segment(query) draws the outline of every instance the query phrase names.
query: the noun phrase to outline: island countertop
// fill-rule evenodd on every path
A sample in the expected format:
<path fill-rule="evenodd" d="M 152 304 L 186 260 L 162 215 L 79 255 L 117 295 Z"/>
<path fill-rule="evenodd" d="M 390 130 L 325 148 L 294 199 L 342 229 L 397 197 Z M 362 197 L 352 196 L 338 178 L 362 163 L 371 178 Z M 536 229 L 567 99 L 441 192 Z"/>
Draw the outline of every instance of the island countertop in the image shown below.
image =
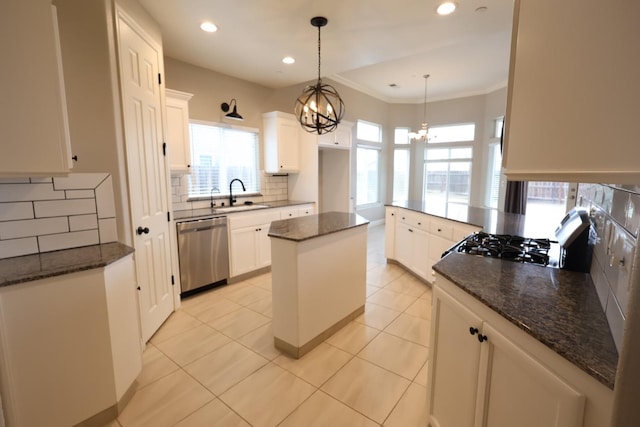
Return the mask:
<path fill-rule="evenodd" d="M 601 307 L 592 281 L 588 274 L 479 256 L 452 252 L 433 265 L 433 269 L 465 291 L 524 331 L 610 388 L 614 386 L 618 357 L 614 342 L 604 313 Z"/>
<path fill-rule="evenodd" d="M 354 213 L 338 212 L 328 212 L 317 214 L 275 221 L 272 222 L 267 236 L 294 241 L 302 241 L 323 236 L 329 234 L 339 232 L 344 230 L 369 224 L 368 220 Z"/>

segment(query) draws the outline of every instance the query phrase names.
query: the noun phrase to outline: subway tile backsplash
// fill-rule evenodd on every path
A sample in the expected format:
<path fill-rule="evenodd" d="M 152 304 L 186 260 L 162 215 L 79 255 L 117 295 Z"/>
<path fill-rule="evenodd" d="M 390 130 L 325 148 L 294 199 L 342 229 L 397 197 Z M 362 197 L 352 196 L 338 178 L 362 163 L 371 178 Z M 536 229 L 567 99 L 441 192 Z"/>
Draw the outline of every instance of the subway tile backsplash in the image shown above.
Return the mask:
<path fill-rule="evenodd" d="M 633 286 L 640 286 L 633 273 L 636 267 L 638 257 L 636 251 L 640 222 L 640 187 L 593 184 L 580 184 L 578 192 L 578 205 L 589 209 L 598 237 L 593 256 L 590 274 L 595 286 L 602 307 L 605 312 L 618 352 L 621 348 L 626 316 L 626 308 L 630 291 Z"/>
<path fill-rule="evenodd" d="M 240 202 L 251 201 L 255 203 L 279 201 L 288 200 L 288 177 L 281 175 L 277 176 L 262 173 L 261 178 L 261 196 L 243 197 L 241 192 L 235 195 Z M 207 208 L 210 206 L 210 198 L 201 198 L 198 200 L 189 200 L 188 191 L 189 174 L 172 174 L 171 179 L 171 188 L 172 206 L 174 211 Z M 222 202 L 228 203 L 228 197 L 215 200 L 218 206 Z"/>
<path fill-rule="evenodd" d="M 42 178 L 22 178 L 0 179 L 0 258 L 5 258 L 117 241 L 117 233 L 112 181 L 111 175 L 104 173 L 75 173 L 64 177 Z"/>

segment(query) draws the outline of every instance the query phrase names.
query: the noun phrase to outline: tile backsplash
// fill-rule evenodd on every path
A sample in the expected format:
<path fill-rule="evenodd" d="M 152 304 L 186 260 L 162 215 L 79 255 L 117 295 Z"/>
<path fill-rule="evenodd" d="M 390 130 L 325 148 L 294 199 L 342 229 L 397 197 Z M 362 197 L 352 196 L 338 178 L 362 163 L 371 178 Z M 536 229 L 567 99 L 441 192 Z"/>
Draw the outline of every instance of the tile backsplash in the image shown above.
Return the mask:
<path fill-rule="evenodd" d="M 638 234 L 640 230 L 640 187 L 593 184 L 579 184 L 577 205 L 590 210 L 592 220 L 598 236 L 597 242 L 594 249 L 590 274 L 595 285 L 602 307 L 606 314 L 614 340 L 619 352 L 621 348 L 629 293 L 633 286 L 640 286 L 634 273 L 638 258 L 636 252 Z"/>
<path fill-rule="evenodd" d="M 261 179 L 261 195 L 257 195 L 248 197 L 243 197 L 242 192 L 238 193 L 233 192 L 239 202 L 250 201 L 257 203 L 279 201 L 288 199 L 288 176 L 282 175 L 271 175 L 263 173 Z M 206 208 L 210 207 L 210 198 L 208 197 L 190 200 L 188 194 L 188 186 L 189 174 L 171 174 L 171 183 L 172 205 L 174 211 L 180 211 L 184 210 Z M 228 197 L 217 197 L 214 193 L 214 199 L 219 206 L 221 202 L 228 203 Z"/>
<path fill-rule="evenodd" d="M 117 241 L 117 233 L 112 178 L 108 173 L 74 173 L 64 177 L 42 178 L 22 178 L 0 179 L 0 258 L 5 258 Z"/>

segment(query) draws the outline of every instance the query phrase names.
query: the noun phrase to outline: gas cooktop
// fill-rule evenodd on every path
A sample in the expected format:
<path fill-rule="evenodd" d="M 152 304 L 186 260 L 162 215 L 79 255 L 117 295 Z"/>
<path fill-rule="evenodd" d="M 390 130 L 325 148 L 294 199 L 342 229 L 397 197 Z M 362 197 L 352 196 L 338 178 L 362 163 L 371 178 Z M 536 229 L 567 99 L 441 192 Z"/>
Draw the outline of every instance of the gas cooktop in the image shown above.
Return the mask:
<path fill-rule="evenodd" d="M 544 238 L 526 238 L 518 236 L 503 234 L 490 234 L 482 232 L 477 232 L 468 236 L 449 251 L 448 252 L 452 251 L 513 261 L 557 268 L 560 250 L 559 242 Z"/>

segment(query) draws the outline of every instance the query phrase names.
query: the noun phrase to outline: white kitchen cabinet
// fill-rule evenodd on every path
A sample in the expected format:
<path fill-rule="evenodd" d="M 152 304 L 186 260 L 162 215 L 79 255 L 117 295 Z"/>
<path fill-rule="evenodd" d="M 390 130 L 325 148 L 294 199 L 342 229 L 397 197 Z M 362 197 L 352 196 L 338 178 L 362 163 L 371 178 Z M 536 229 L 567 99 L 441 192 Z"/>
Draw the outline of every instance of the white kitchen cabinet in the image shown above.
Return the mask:
<path fill-rule="evenodd" d="M 395 260 L 429 282 L 433 282 L 432 265 L 439 261 L 444 252 L 464 237 L 482 228 L 480 227 L 441 218 L 407 209 L 394 207 L 387 207 L 385 217 L 385 254 L 386 258 Z"/>
<path fill-rule="evenodd" d="M 580 2 L 559 2 L 552 0 L 516 0 L 515 6 L 512 47 L 508 89 L 506 127 L 503 163 L 507 177 L 513 180 L 536 180 L 633 184 L 640 182 L 640 147 L 637 142 L 637 101 L 640 97 L 640 86 L 637 82 L 640 71 L 640 56 L 629 51 L 629 41 L 640 39 L 640 3 L 633 2 L 622 7 L 612 7 L 606 2 L 591 0 Z"/>
<path fill-rule="evenodd" d="M 229 232 L 230 270 L 230 276 L 233 277 L 271 265 L 271 252 L 270 239 L 268 235 L 269 228 L 272 221 L 280 219 L 280 209 L 275 208 L 262 210 L 234 213 L 228 217 Z"/>
<path fill-rule="evenodd" d="M 502 427 L 519 426 L 592 427 L 608 425 L 612 399 L 612 391 L 536 340 L 443 277 L 436 275 L 433 294 L 428 391 L 429 422 L 432 427 Z"/>
<path fill-rule="evenodd" d="M 345 121 L 342 121 L 334 132 L 323 134 L 318 137 L 318 145 L 321 146 L 337 148 L 344 149 L 348 149 L 351 147 L 352 131 L 353 123 Z"/>
<path fill-rule="evenodd" d="M 3 1 L 0 7 L 0 48 L 4 64 L 12 64 L 3 68 L 0 85 L 2 107 L 0 117 L 0 139 L 4 142 L 0 159 L 0 176 L 49 176 L 69 173 L 72 166 L 70 141 L 56 11 L 50 0 L 22 1 Z"/>
<path fill-rule="evenodd" d="M 293 115 L 276 111 L 263 114 L 263 135 L 265 162 L 265 172 L 270 173 L 297 173 L 300 169 L 299 146 L 300 141 L 299 134 L 302 128 Z"/>
<path fill-rule="evenodd" d="M 130 255 L 104 267 L 8 286 L 0 288 L 0 378 L 2 382 L 2 400 L 7 426 L 65 426 L 76 425 L 106 410 L 113 410 L 129 390 L 142 368 L 142 354 L 132 256 Z"/>
<path fill-rule="evenodd" d="M 385 209 L 385 257 L 391 259 L 395 259 L 395 235 L 397 208 L 387 206 Z"/>
<path fill-rule="evenodd" d="M 189 101 L 193 95 L 188 93 L 165 89 L 166 116 L 167 122 L 167 136 L 166 141 L 168 146 L 170 170 L 173 172 L 190 172 L 191 162 L 191 154 L 189 130 Z"/>
<path fill-rule="evenodd" d="M 313 205 L 303 205 L 297 209 L 298 216 L 304 216 L 311 215 L 315 214 L 315 209 Z"/>

